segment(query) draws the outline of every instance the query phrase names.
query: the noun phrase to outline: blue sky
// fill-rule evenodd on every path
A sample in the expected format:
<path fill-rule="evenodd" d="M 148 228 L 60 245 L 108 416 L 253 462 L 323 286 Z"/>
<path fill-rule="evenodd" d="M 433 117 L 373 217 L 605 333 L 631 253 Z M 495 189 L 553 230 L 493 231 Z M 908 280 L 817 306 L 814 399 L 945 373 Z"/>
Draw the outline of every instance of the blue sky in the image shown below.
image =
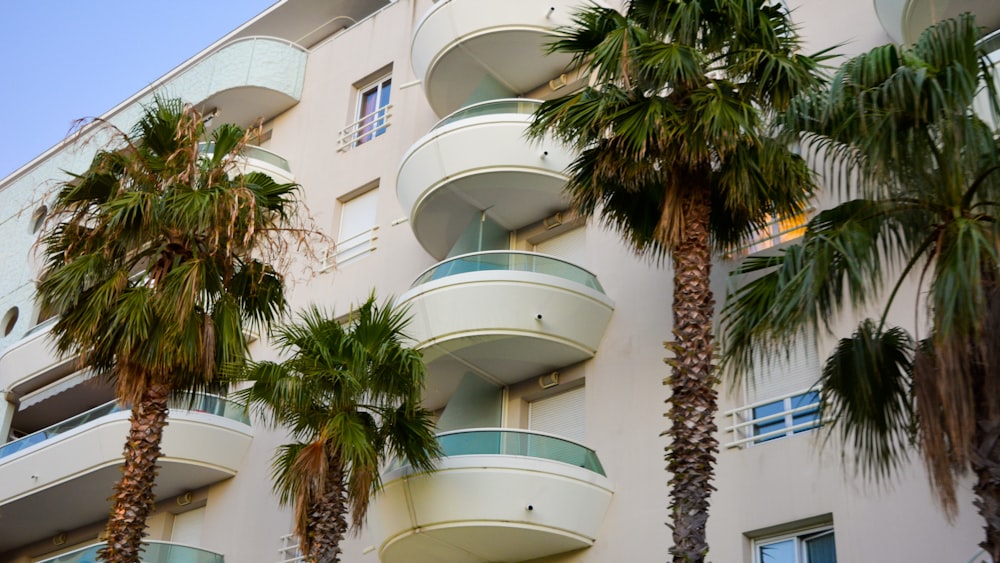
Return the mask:
<path fill-rule="evenodd" d="M 6 176 L 65 137 L 75 120 L 102 114 L 271 5 L 276 0 L 173 0 L 167 1 L 131 0 L 6 0 L 0 18 L 0 125 L 5 133 L 0 138 L 0 179 Z"/>

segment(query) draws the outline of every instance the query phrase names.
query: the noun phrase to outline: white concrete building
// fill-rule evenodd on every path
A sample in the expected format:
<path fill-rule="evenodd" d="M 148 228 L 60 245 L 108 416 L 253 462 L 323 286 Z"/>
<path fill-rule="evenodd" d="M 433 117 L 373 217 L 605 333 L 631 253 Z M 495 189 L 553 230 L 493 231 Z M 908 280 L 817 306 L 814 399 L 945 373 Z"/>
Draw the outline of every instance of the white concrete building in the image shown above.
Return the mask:
<path fill-rule="evenodd" d="M 589 563 L 663 561 L 669 547 L 667 479 L 663 463 L 664 340 L 670 337 L 671 272 L 635 259 L 614 234 L 580 221 L 567 208 L 562 171 L 573 156 L 554 142 L 527 143 L 522 134 L 537 101 L 564 93 L 577 84 L 564 59 L 542 54 L 553 27 L 567 22 L 577 0 L 282 0 L 104 116 L 127 129 L 154 92 L 185 98 L 223 122 L 262 124 L 261 149 L 247 152 L 250 165 L 299 184 L 316 222 L 339 242 L 310 273 L 293 271 L 292 306 L 315 302 L 343 313 L 375 288 L 381 297 L 395 295 L 412 306 L 412 332 L 430 367 L 426 404 L 437 411 L 446 455 L 437 473 L 411 476 L 405 467 L 388 469 L 365 531 L 345 544 L 344 562 L 443 563 L 522 561 Z M 828 341 L 786 373 L 762 375 L 752 391 L 724 394 L 718 419 L 721 444 L 709 525 L 710 559 L 722 563 L 793 562 L 825 562 L 831 546 L 841 562 L 976 562 L 982 526 L 965 488 L 958 517 L 950 523 L 937 506 L 917 458 L 892 485 L 871 485 L 844 471 L 837 446 L 821 449 L 811 388 Z M 0 264 L 0 516 L 0 563 L 93 561 L 86 547 L 99 542 L 126 432 L 128 414 L 109 403 L 113 393 L 50 352 L 44 315 L 32 302 L 37 267 L 30 253 L 62 170 L 84 170 L 100 140 L 83 131 L 0 181 Z M 274 563 L 294 558 L 290 509 L 279 507 L 269 481 L 271 455 L 285 437 L 258 426 L 221 398 L 207 398 L 195 407 L 171 410 L 157 488 L 160 503 L 149 523 L 149 562 Z M 986 0 L 844 0 L 838 3 L 792 0 L 809 51 L 844 41 L 843 54 L 855 54 L 891 40 L 910 41 L 931 21 L 971 8 L 990 29 L 1000 28 L 1000 4 Z M 716 266 L 718 302 L 725 296 L 727 263 Z M 252 348 L 257 359 L 274 357 L 263 341 Z"/>

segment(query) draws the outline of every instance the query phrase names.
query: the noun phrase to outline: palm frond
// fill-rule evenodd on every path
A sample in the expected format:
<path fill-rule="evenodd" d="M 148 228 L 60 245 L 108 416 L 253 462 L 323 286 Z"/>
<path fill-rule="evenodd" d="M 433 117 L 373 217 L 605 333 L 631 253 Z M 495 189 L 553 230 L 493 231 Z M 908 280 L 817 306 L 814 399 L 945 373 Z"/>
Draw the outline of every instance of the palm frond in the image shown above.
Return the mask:
<path fill-rule="evenodd" d="M 884 330 L 873 320 L 865 319 L 851 337 L 842 339 L 824 365 L 818 385 L 821 398 L 820 415 L 825 420 L 829 419 L 831 432 L 839 433 L 843 441 L 852 445 L 851 455 L 856 456 L 855 467 L 861 471 L 880 478 L 888 478 L 908 458 L 908 454 L 915 441 L 916 431 L 911 383 L 913 369 L 914 343 L 907 331 L 897 327 Z"/>

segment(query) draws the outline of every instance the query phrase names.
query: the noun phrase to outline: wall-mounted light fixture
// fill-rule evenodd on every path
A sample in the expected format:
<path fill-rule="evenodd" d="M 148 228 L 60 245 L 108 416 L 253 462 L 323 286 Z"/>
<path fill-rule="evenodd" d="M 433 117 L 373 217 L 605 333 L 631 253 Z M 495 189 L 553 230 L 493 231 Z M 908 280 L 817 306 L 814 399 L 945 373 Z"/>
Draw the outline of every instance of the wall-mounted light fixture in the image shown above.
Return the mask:
<path fill-rule="evenodd" d="M 543 389 L 548 389 L 558 385 L 559 383 L 559 371 L 554 371 L 549 374 L 543 375 L 538 378 L 538 382 L 539 386 Z"/>

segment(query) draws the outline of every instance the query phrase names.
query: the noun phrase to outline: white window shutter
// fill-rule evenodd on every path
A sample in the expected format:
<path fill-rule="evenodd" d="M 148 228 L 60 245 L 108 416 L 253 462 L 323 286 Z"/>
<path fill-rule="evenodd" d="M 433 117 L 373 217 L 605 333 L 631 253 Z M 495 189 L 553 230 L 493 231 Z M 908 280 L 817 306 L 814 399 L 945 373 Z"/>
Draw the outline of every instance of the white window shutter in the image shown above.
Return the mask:
<path fill-rule="evenodd" d="M 572 390 L 548 397 L 529 403 L 529 430 L 544 432 L 579 442 L 583 442 L 585 438 L 585 386 L 580 386 Z"/>
<path fill-rule="evenodd" d="M 535 251 L 562 259 L 579 266 L 586 266 L 586 250 L 585 246 L 586 240 L 585 236 L 586 230 L 583 226 L 557 236 L 543 241 L 535 245 Z"/>
<path fill-rule="evenodd" d="M 769 359 L 758 358 L 747 394 L 749 402 L 754 403 L 808 389 L 819 380 L 822 363 L 814 344 L 802 338 L 787 357 L 782 352 Z"/>

